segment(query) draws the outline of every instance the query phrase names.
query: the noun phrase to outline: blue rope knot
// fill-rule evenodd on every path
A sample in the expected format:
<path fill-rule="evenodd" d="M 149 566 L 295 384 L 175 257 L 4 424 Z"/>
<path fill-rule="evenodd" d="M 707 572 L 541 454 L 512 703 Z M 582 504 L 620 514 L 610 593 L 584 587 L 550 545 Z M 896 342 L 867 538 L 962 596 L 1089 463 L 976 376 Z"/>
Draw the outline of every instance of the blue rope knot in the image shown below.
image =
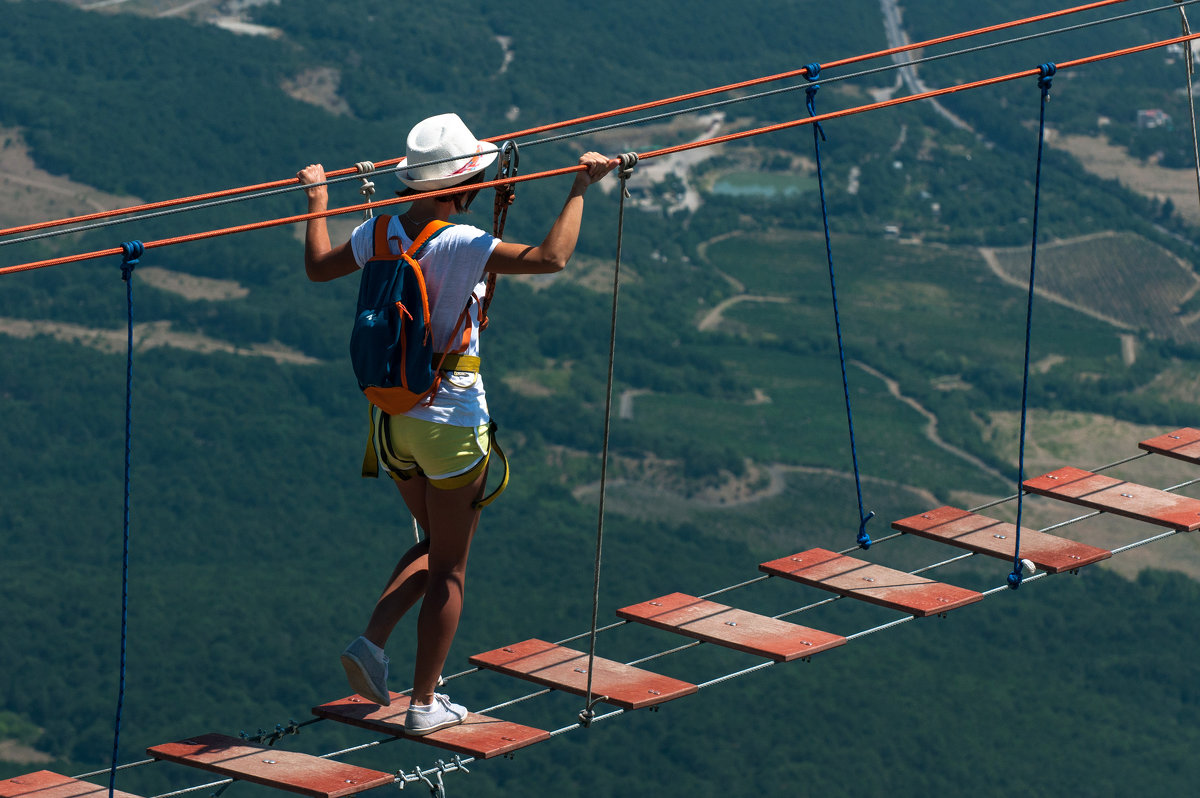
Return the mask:
<path fill-rule="evenodd" d="M 861 549 L 865 550 L 869 549 L 872 544 L 871 536 L 866 532 L 866 525 L 875 515 L 875 511 L 869 511 L 868 514 L 861 519 L 857 540 L 857 544 Z"/>
<path fill-rule="evenodd" d="M 1056 64 L 1049 62 L 1039 65 L 1039 76 L 1038 85 L 1044 96 L 1048 95 L 1052 83 L 1052 79 L 1057 70 Z"/>
<path fill-rule="evenodd" d="M 1019 568 L 1012 572 L 1011 571 L 1007 577 L 1007 584 L 1009 588 L 1015 590 L 1019 588 L 1023 579 L 1023 575 Z"/>
<path fill-rule="evenodd" d="M 813 84 L 806 88 L 806 107 L 811 118 L 817 115 L 815 109 L 815 97 L 820 88 L 820 84 Z M 814 136 L 819 133 L 822 141 L 827 140 L 819 121 L 814 123 Z"/>
<path fill-rule="evenodd" d="M 821 65 L 815 62 L 803 67 L 806 74 L 806 78 L 811 81 L 818 79 L 821 69 Z"/>
<path fill-rule="evenodd" d="M 140 258 L 144 253 L 145 248 L 143 244 L 140 240 L 135 240 L 122 244 L 123 255 L 122 272 L 122 279 L 127 282 L 130 280 L 132 273 Z"/>

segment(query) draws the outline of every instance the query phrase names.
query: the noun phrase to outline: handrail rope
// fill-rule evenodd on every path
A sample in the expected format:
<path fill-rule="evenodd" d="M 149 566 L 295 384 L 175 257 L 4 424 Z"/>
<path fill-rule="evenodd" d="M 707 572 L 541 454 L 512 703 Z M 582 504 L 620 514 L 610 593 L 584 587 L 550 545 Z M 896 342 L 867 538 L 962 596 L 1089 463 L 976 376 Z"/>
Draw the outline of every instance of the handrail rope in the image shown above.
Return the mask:
<path fill-rule="evenodd" d="M 1186 67 L 1186 77 L 1190 122 L 1193 139 L 1194 162 L 1196 173 L 1198 197 L 1200 197 L 1200 138 L 1198 138 L 1193 86 L 1194 62 L 1194 54 L 1191 42 L 1188 42 L 1184 47 Z M 1181 0 L 1173 0 L 1179 7 L 1182 27 L 1182 31 L 1185 35 L 1191 32 L 1185 9 Z"/>
<path fill-rule="evenodd" d="M 208 209 L 255 199 L 267 198 L 298 190 L 331 185 L 338 183 L 357 180 L 362 177 L 358 174 L 336 177 L 327 176 L 327 180 L 301 185 L 291 185 L 250 195 L 216 199 L 182 208 L 173 208 L 148 212 L 123 218 L 109 219 L 93 223 L 32 234 L 0 241 L 0 247 L 96 230 L 123 224 L 127 224 L 195 211 Z M 371 211 L 374 206 L 369 199 L 361 205 L 364 214 Z"/>
<path fill-rule="evenodd" d="M 857 453 L 843 337 L 841 327 L 826 195 L 824 186 L 820 142 L 826 138 L 821 124 L 817 122 L 812 125 L 814 150 L 821 204 L 821 208 L 833 312 L 849 434 L 849 439 L 858 505 L 859 524 L 856 542 L 863 550 L 871 548 L 871 539 L 866 530 L 867 523 L 875 515 L 874 511 L 864 513 L 860 472 Z M 820 86 L 812 83 L 806 90 L 806 106 L 810 117 L 816 117 L 815 98 Z M 821 65 L 814 64 L 809 67 L 809 80 L 815 80 L 821 70 Z"/>
<path fill-rule="evenodd" d="M 122 717 L 126 683 L 128 621 L 128 597 L 130 537 L 130 497 L 131 493 L 133 366 L 134 328 L 132 276 L 144 249 L 139 240 L 123 244 L 122 278 L 126 285 L 127 305 L 127 353 L 126 376 L 125 432 L 123 512 L 123 532 L 121 586 L 120 652 L 118 690 L 115 714 L 112 753 L 109 771 L 108 798 L 114 797 Z"/>
<path fill-rule="evenodd" d="M 120 214 L 125 218 L 108 218 L 101 222 L 54 230 L 0 241 L 0 247 L 87 231 L 279 195 L 312 187 L 362 179 L 356 168 L 352 174 L 342 175 L 338 172 L 327 173 L 327 181 L 304 185 L 285 180 L 284 187 L 204 201 L 203 195 L 196 204 L 137 215 L 124 216 L 138 211 L 142 206 L 106 213 Z M 1167 5 L 1045 31 L 987 44 L 885 65 L 844 75 L 823 78 L 825 83 L 840 82 L 997 48 L 1168 10 L 1175 6 Z M 527 142 L 521 146 L 529 147 L 587 136 L 615 129 L 634 126 L 797 91 L 806 86 L 798 84 L 634 119 L 625 120 L 593 128 L 580 130 Z M 42 227 L 63 225 L 96 217 L 99 213 L 86 216 L 1 231 L 0 236 Z M 424 164 L 429 165 L 456 160 L 463 156 L 451 156 Z M 1200 0 L 1172 0 L 1190 5 Z M 192 197 L 171 203 L 175 205 L 186 204 Z M 364 215 L 370 212 L 369 206 L 364 205 Z"/>
<path fill-rule="evenodd" d="M 211 200 L 267 189 L 299 190 L 305 188 L 297 178 L 289 178 L 133 206 L 127 208 L 96 212 L 72 217 L 0 229 L 0 237 L 70 224 Z M 483 139 L 492 142 L 518 138 L 703 97 L 785 79 L 804 76 L 806 67 L 729 84 L 526 129 Z M 844 66 L 1012 28 L 1118 4 L 1128 0 L 1100 0 L 1100 1 L 913 43 L 879 51 L 828 62 L 826 68 Z M 358 165 L 328 172 L 329 177 L 350 176 L 353 180 L 361 175 Z M 392 158 L 373 163 L 377 170 L 397 165 L 404 158 Z M 1174 0 L 1190 4 L 1200 0 Z"/>
<path fill-rule="evenodd" d="M 1020 587 L 1023 578 L 1020 548 L 1024 489 L 1024 469 L 1032 329 L 1032 316 L 1034 306 L 1042 168 L 1045 133 L 1045 112 L 1053 77 L 1057 70 L 1055 63 L 1046 63 L 1039 67 L 1039 78 L 1037 83 L 1040 93 L 1039 135 L 1036 164 L 1030 271 L 1029 276 L 1024 351 L 1024 365 L 1021 397 L 1018 465 L 1016 527 L 1014 544 L 1013 569 L 1007 578 L 1008 584 L 1014 590 Z"/>
<path fill-rule="evenodd" d="M 480 714 L 487 714 L 554 692 L 549 687 L 480 710 Z M 1110 551 L 1115 555 L 1179 534 L 1173 529 Z M 782 619 L 842 600 L 843 596 L 833 596 L 771 617 Z M 704 594 L 700 598 L 709 598 L 773 578 L 770 574 L 760 576 Z M 1044 527 L 1040 531 L 1045 533 L 1104 514 L 1098 510 Z M 1153 455 L 1152 451 L 1140 453 L 1105 465 L 1089 468 L 1096 473 Z M 392 737 L 322 755 L 326 758 L 338 756 L 399 738 Z M 625 664 L 637 665 L 695 645 L 688 645 L 651 655 Z M 971 556 L 976 556 L 972 551 L 965 555 L 920 568 L 909 573 L 917 574 Z M 1200 483 L 1200 477 L 1161 489 L 1168 493 Z M 119 765 L 118 770 L 146 766 L 161 760 L 146 759 Z M 164 798 L 226 783 L 230 780 L 153 797 Z M 474 667 L 444 678 L 449 681 L 481 671 L 480 667 Z M 72 776 L 79 781 L 109 772 L 108 768 Z M 628 624 L 627 620 L 620 620 L 596 630 L 602 633 Z M 555 645 L 561 645 L 589 636 L 589 631 L 558 641 Z M 876 545 L 905 536 L 904 532 L 874 540 Z M 1015 499 L 1014 495 L 976 508 L 972 512 Z M 322 718 L 315 718 L 299 724 L 303 726 L 321 722 Z M 855 551 L 857 547 L 852 547 L 837 553 L 848 554 Z M 1004 586 L 988 593 L 1003 591 Z M 1024 579 L 1031 581 L 1040 574 Z M 597 716 L 594 720 L 602 720 L 604 716 Z"/>
<path fill-rule="evenodd" d="M 978 89 L 1037 75 L 1039 71 L 1036 68 L 841 110 L 674 146 L 637 154 L 643 160 L 791 129 L 800 126 L 870 112 L 954 93 Z M 362 211 L 368 206 L 361 204 L 173 237 L 144 243 L 147 249 L 169 246 L 269 228 Z M 1186 35 L 1058 63 L 1058 70 L 1086 65 L 1196 40 L 1200 34 Z M 120 249 L 105 249 L 0 268 L 0 275 L 59 265 L 119 254 Z M 523 182 L 582 171 L 584 167 L 576 165 L 517 177 L 507 181 L 492 181 L 476 184 L 479 190 L 506 182 Z M 419 198 L 441 196 L 461 192 L 461 187 L 451 187 L 400 198 L 386 200 L 373 204 L 376 208 L 393 204 L 409 202 Z"/>
<path fill-rule="evenodd" d="M 580 722 L 585 726 L 589 725 L 595 716 L 594 705 L 604 697 L 595 697 L 593 693 L 593 682 L 599 607 L 606 490 L 608 468 L 617 327 L 621 261 L 625 210 L 625 199 L 629 197 L 627 184 L 638 161 L 637 153 L 626 153 L 619 157 L 619 204 L 614 266 L 606 392 L 602 440 L 601 465 L 594 572 L 593 599 L 589 645 L 585 707 L 579 714 Z"/>
<path fill-rule="evenodd" d="M 825 83 L 841 82 L 934 62 L 1089 28 L 1169 10 L 1175 6 L 1166 5 L 1120 15 L 1039 32 L 990 43 L 888 64 L 847 74 L 822 78 Z M 743 103 L 796 91 L 806 87 L 804 83 L 780 88 L 744 95 L 685 108 L 558 135 L 527 142 L 524 146 L 528 147 L 590 135 L 624 127 L 640 125 L 687 114 L 694 114 L 734 104 Z M 1190 5 L 1200 0 L 1172 0 Z M 826 69 L 833 65 L 827 64 Z"/>

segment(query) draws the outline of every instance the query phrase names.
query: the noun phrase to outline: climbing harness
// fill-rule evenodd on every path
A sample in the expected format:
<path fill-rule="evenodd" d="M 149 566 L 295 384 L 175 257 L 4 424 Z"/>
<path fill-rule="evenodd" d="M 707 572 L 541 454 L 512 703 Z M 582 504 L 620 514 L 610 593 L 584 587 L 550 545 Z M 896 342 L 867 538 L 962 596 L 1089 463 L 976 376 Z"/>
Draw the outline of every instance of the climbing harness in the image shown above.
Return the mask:
<path fill-rule="evenodd" d="M 1024 567 L 1020 554 L 1021 525 L 1022 521 L 1025 446 L 1026 434 L 1033 304 L 1034 304 L 1039 215 L 1040 209 L 1040 189 L 1045 133 L 1045 107 L 1048 102 L 1052 79 L 1058 69 L 1054 63 L 1046 63 L 1038 66 L 1039 76 L 1037 84 L 1040 91 L 1039 137 L 1037 153 L 1030 270 L 1027 304 L 1027 311 L 1020 421 L 1017 489 L 1017 512 L 1012 572 L 1006 577 L 1009 588 L 1018 589 L 1028 568 Z"/>
<path fill-rule="evenodd" d="M 874 510 L 864 514 L 860 471 L 858 461 L 843 339 L 841 328 L 827 206 L 821 158 L 820 142 L 826 139 L 819 120 L 812 123 L 815 156 L 820 194 L 825 242 L 834 318 L 849 434 L 850 445 L 858 504 L 859 526 L 856 541 L 860 548 L 868 550 L 872 542 L 866 528 L 867 523 L 875 515 Z M 807 88 L 806 103 L 809 117 L 816 118 L 815 98 L 820 86 L 814 83 Z M 807 67 L 809 80 L 814 80 L 820 75 L 821 65 L 814 63 Z"/>
<path fill-rule="evenodd" d="M 595 718 L 594 706 L 604 697 L 595 697 L 593 693 L 593 681 L 598 618 L 601 566 L 603 542 L 605 501 L 614 373 L 616 330 L 618 307 L 625 201 L 629 196 L 626 183 L 631 177 L 638 161 L 638 153 L 630 152 L 620 156 L 617 175 L 620 181 L 618 223 L 614 269 L 608 365 L 602 442 L 601 469 L 598 508 L 597 533 L 594 569 L 593 601 L 587 670 L 586 707 L 579 713 L 579 721 L 587 728 Z"/>

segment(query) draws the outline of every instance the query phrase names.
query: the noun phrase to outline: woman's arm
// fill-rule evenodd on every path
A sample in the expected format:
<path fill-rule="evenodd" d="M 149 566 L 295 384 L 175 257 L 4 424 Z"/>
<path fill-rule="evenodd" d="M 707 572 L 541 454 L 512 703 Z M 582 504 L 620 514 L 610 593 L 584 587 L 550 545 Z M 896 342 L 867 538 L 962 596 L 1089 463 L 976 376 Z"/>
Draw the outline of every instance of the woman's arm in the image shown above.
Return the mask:
<path fill-rule="evenodd" d="M 317 282 L 329 281 L 352 273 L 359 268 L 348 241 L 335 249 L 331 246 L 325 217 L 307 221 L 305 241 L 305 263 L 306 273 L 310 280 Z M 328 193 L 326 185 L 314 185 L 306 190 L 309 213 L 324 212 L 328 205 Z M 325 183 L 326 177 L 322 164 L 313 164 L 298 172 L 297 176 L 302 184 Z"/>
<path fill-rule="evenodd" d="M 597 182 L 610 172 L 619 162 L 590 151 L 580 157 L 579 163 L 587 167 L 585 171 L 577 173 L 563 208 L 542 243 L 537 247 L 502 241 L 495 247 L 486 264 L 485 271 L 500 274 L 525 274 L 550 273 L 562 270 L 573 253 L 577 242 L 582 216 L 584 195 L 591 184 Z"/>

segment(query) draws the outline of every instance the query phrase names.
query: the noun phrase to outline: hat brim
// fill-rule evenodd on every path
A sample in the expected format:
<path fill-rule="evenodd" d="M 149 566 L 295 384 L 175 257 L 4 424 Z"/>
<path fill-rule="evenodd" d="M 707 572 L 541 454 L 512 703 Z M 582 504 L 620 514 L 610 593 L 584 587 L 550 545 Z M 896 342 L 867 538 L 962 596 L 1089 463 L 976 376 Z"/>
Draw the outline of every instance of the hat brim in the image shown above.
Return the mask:
<path fill-rule="evenodd" d="M 411 189 L 420 191 L 446 188 L 461 184 L 477 173 L 489 167 L 497 159 L 498 147 L 490 141 L 480 141 L 478 150 L 472 157 L 471 162 L 459 171 L 449 175 L 431 178 L 418 178 L 410 177 L 406 157 L 402 159 L 395 168 L 398 179 Z"/>

